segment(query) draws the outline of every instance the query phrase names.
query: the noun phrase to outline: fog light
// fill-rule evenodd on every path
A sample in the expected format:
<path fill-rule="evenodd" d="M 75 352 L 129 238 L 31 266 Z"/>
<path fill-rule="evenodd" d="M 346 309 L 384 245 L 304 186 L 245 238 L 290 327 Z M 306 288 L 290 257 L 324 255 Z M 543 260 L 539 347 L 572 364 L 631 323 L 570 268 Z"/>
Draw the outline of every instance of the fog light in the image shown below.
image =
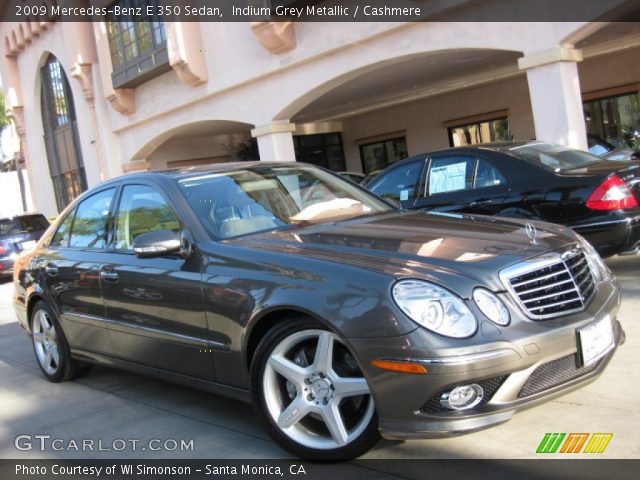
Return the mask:
<path fill-rule="evenodd" d="M 455 410 L 463 410 L 471 408 L 479 404 L 483 398 L 483 390 L 478 384 L 472 384 L 470 385 L 458 386 L 448 392 L 445 392 L 441 395 L 440 400 L 441 405 L 447 408 Z"/>

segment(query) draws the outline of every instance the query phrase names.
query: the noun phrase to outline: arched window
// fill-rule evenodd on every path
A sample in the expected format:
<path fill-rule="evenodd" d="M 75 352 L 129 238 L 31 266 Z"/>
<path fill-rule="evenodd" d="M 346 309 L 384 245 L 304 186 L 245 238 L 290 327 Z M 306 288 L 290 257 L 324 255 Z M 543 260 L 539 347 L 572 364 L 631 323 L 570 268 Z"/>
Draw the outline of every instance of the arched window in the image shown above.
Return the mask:
<path fill-rule="evenodd" d="M 79 146 L 74 105 L 67 78 L 59 61 L 55 56 L 50 55 L 41 70 L 41 102 L 45 144 L 50 172 L 54 187 L 58 209 L 61 210 L 75 198 L 86 189 L 86 180 Z"/>

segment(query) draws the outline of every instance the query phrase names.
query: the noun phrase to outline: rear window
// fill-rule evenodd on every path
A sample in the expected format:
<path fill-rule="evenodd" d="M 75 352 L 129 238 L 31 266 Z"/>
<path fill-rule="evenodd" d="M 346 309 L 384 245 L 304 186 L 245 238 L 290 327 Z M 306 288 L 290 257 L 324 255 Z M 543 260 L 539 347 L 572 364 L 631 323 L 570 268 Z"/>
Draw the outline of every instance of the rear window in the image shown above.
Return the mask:
<path fill-rule="evenodd" d="M 32 215 L 32 216 L 8 218 L 0 219 L 0 235 L 12 235 L 22 233 L 30 233 L 45 230 L 49 225 L 49 224 L 45 217 L 41 215 Z"/>
<path fill-rule="evenodd" d="M 45 217 L 41 215 L 35 215 L 33 216 L 23 217 L 20 219 L 23 226 L 24 230 L 28 232 L 35 231 L 42 231 L 48 229 L 49 223 Z"/>
<path fill-rule="evenodd" d="M 541 165 L 554 171 L 562 171 L 580 168 L 602 162 L 602 159 L 590 153 L 568 147 L 553 144 L 539 143 L 534 143 L 510 148 L 509 151 L 527 160 Z"/>

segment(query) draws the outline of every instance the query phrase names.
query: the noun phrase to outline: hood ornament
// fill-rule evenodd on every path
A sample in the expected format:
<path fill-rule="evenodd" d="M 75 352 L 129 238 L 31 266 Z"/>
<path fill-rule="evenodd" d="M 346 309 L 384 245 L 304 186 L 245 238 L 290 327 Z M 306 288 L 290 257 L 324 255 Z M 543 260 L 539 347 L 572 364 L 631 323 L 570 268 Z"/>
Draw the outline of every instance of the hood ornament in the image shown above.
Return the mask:
<path fill-rule="evenodd" d="M 538 245 L 537 239 L 538 237 L 538 233 L 536 228 L 534 224 L 530 223 L 526 223 L 525 228 L 526 233 L 530 241 L 530 244 L 534 245 Z"/>

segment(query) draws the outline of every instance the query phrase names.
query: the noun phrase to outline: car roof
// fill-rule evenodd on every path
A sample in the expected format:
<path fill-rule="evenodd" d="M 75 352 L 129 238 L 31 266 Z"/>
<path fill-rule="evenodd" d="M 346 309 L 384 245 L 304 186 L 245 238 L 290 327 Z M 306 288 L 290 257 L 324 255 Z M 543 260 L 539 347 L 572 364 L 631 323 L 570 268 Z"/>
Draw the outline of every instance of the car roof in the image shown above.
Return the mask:
<path fill-rule="evenodd" d="M 5 217 L 0 217 L 0 220 L 4 221 L 5 220 L 10 220 L 24 218 L 29 217 L 38 216 L 46 218 L 42 213 L 36 212 L 26 212 L 28 213 L 24 213 Z"/>
<path fill-rule="evenodd" d="M 157 179 L 168 179 L 180 180 L 209 174 L 224 173 L 255 168 L 263 168 L 277 166 L 313 166 L 306 163 L 293 161 L 289 162 L 263 161 L 239 161 L 235 162 L 228 162 L 189 167 L 183 167 L 128 174 L 111 179 L 102 183 L 101 186 L 105 186 L 124 181 L 128 182 L 146 179 L 150 180 Z"/>
<path fill-rule="evenodd" d="M 176 178 L 187 178 L 193 176 L 211 173 L 222 173 L 239 170 L 243 170 L 261 166 L 266 166 L 264 161 L 240 161 L 236 162 L 228 162 L 198 166 L 167 169 L 154 171 L 147 173 L 154 174 L 159 174 L 164 176 L 168 176 Z M 296 162 L 268 162 L 267 165 L 290 165 Z"/>
<path fill-rule="evenodd" d="M 495 142 L 453 147 L 426 152 L 408 157 L 402 160 L 396 162 L 381 170 L 381 172 L 391 171 L 397 167 L 424 157 L 444 153 L 490 151 L 506 154 L 518 158 L 523 158 L 516 152 L 512 150 L 515 148 L 530 145 L 550 144 L 550 142 L 532 140 L 527 141 L 515 141 Z"/>
<path fill-rule="evenodd" d="M 439 153 L 460 151 L 477 150 L 486 150 L 500 152 L 509 152 L 515 148 L 527 145 L 545 144 L 549 144 L 549 142 L 535 141 L 511 141 L 507 142 L 494 142 L 471 145 L 452 147 L 426 153 L 428 155 Z"/>

